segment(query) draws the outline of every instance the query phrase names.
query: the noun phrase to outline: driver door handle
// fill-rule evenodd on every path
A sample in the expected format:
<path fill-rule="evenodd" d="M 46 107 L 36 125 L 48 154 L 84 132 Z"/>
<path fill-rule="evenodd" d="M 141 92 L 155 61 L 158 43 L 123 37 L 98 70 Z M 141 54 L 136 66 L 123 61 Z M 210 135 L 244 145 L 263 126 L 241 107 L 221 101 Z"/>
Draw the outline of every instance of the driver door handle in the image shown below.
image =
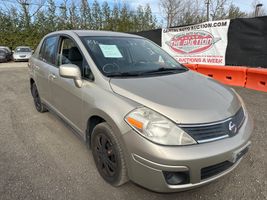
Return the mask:
<path fill-rule="evenodd" d="M 49 74 L 48 78 L 49 76 L 49 80 L 50 78 L 52 80 L 57 78 L 58 77 L 54 74 Z"/>

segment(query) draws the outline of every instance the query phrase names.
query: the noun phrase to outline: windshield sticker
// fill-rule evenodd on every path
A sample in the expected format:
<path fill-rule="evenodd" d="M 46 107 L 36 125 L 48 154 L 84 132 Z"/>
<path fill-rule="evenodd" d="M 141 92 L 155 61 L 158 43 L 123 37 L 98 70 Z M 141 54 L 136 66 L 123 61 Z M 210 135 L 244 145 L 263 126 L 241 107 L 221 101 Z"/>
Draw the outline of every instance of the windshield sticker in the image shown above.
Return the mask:
<path fill-rule="evenodd" d="M 99 44 L 99 46 L 101 50 L 104 55 L 105 58 L 121 58 L 123 57 L 121 53 L 116 45 L 109 45 Z"/>

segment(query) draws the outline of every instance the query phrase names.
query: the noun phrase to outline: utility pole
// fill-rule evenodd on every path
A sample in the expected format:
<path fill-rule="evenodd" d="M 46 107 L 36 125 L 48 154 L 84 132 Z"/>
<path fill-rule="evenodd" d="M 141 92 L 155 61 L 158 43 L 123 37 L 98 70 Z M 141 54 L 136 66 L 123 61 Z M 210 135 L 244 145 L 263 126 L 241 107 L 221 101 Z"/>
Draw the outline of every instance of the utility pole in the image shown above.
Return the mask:
<path fill-rule="evenodd" d="M 209 7 L 210 3 L 210 0 L 205 0 L 205 3 L 207 7 L 207 21 L 209 21 L 209 13 L 210 5 Z"/>
<path fill-rule="evenodd" d="M 256 5 L 255 12 L 255 17 L 259 16 L 259 11 L 261 6 L 262 8 L 263 4 L 260 3 Z"/>

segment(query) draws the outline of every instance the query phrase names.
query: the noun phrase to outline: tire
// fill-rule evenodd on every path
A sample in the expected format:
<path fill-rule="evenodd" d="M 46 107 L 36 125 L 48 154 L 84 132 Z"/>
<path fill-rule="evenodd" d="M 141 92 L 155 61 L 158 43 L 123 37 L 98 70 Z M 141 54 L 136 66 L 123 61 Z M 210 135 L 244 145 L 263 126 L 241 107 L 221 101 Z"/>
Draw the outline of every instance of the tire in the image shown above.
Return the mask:
<path fill-rule="evenodd" d="M 126 166 L 121 146 L 116 136 L 113 132 L 110 126 L 105 122 L 104 122 L 97 125 L 93 130 L 91 141 L 92 152 L 94 159 L 95 163 L 99 173 L 105 181 L 114 186 L 119 186 L 127 182 L 128 180 Z"/>
<path fill-rule="evenodd" d="M 36 84 L 34 82 L 31 87 L 31 93 L 33 97 L 35 107 L 38 112 L 43 113 L 48 111 L 44 105 L 41 101 L 37 88 Z"/>

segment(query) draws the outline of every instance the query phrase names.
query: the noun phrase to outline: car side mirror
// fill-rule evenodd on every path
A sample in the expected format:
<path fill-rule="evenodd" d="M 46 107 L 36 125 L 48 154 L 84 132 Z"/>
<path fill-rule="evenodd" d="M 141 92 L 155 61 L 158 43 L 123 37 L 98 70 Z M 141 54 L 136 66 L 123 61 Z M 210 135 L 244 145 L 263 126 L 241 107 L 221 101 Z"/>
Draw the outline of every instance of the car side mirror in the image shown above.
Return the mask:
<path fill-rule="evenodd" d="M 73 79 L 76 87 L 81 88 L 82 84 L 81 72 L 79 67 L 77 65 L 71 64 L 64 64 L 59 67 L 59 74 L 61 77 Z"/>

